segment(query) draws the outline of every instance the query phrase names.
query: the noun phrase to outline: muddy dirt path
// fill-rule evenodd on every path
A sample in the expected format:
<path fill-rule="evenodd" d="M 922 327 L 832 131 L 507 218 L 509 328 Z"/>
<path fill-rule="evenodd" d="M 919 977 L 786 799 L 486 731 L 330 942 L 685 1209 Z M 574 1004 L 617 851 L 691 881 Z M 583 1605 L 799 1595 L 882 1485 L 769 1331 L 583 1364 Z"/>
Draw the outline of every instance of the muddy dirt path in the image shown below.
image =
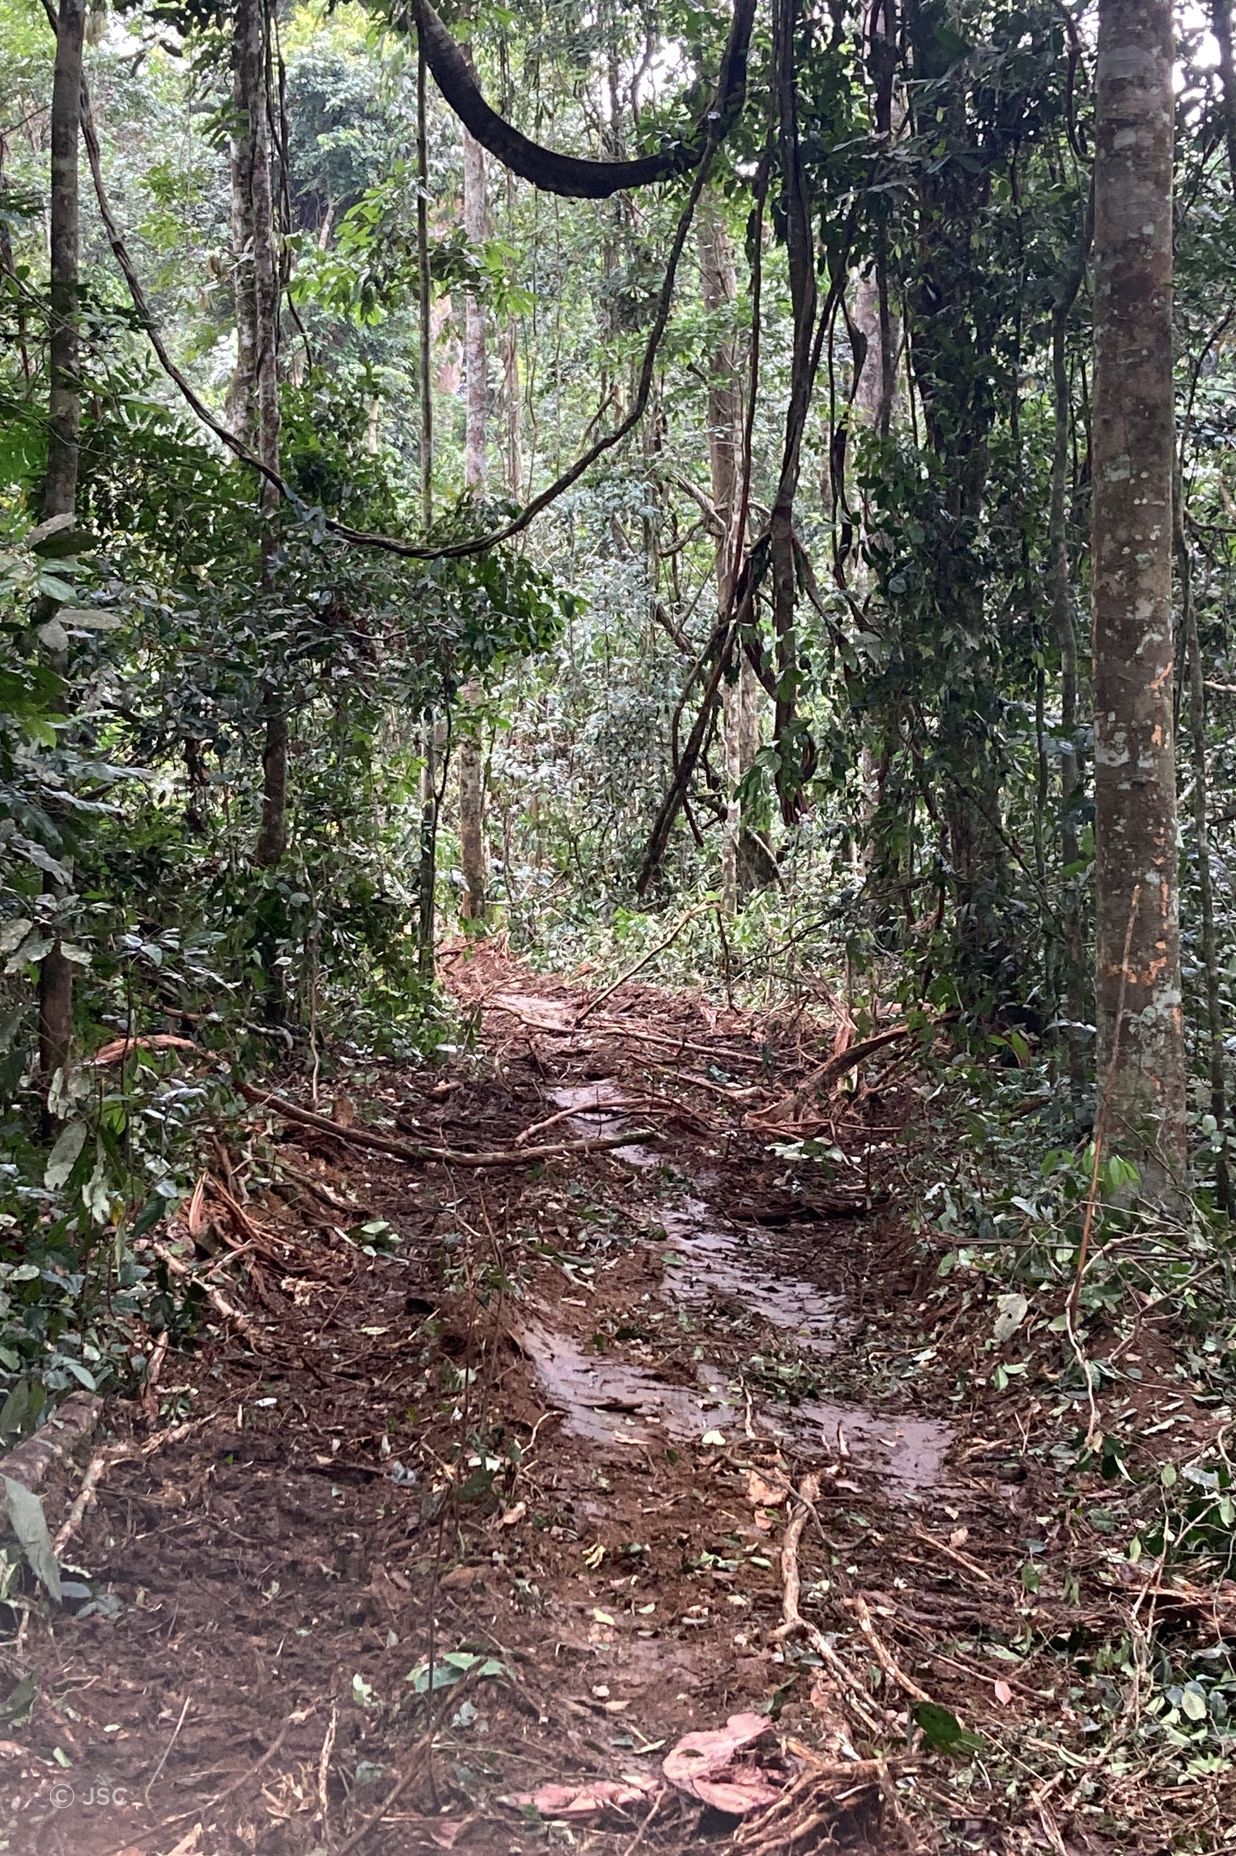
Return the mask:
<path fill-rule="evenodd" d="M 258 1114 L 253 1142 L 170 1236 L 247 1315 L 246 1334 L 220 1317 L 164 1359 L 156 1398 L 107 1413 L 115 1453 L 67 1557 L 85 1594 L 55 1620 L 36 1618 L 21 1652 L 38 1696 L 0 1744 L 9 1850 L 62 1856 L 353 1856 L 437 1850 L 690 1850 L 1020 1848 L 995 1799 L 951 1791 L 948 1763 L 924 1761 L 911 1716 L 923 1698 L 972 1724 L 1044 1703 L 1046 1677 L 1009 1674 L 1032 1499 L 1009 1443 L 983 1432 L 915 1328 L 923 1277 L 890 1204 L 898 1139 L 879 1098 L 837 1115 L 828 1166 L 779 1157 L 748 1122 L 831 1051 L 827 1027 L 761 1025 L 633 987 L 578 1024 L 586 995 L 478 963 L 456 979 L 482 1033 L 480 1053 L 433 1071 L 340 1078 L 336 1116 L 408 1138 L 480 1150 L 631 1131 L 631 1143 L 531 1167 L 411 1167 Z M 719 1811 L 663 1762 L 682 1736 L 754 1714 L 756 1740 L 728 1762 L 742 1816 Z"/>

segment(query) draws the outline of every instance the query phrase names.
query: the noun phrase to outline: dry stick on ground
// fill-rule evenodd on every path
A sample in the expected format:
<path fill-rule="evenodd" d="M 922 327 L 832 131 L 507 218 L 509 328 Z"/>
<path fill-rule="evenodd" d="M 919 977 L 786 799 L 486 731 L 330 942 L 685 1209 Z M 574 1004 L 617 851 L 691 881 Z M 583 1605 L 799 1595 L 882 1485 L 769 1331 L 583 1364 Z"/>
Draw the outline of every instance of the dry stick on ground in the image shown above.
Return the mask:
<path fill-rule="evenodd" d="M 206 1801 L 202 1809 L 213 1809 L 233 1795 L 264 1770 L 273 1760 L 281 1749 L 291 1728 L 310 1719 L 316 1710 L 314 1705 L 295 1711 L 287 1717 L 274 1740 L 258 1758 L 222 1790 Z"/>
<path fill-rule="evenodd" d="M 119 1442 L 106 1446 L 95 1453 L 87 1468 L 78 1494 L 64 1521 L 53 1540 L 53 1549 L 58 1559 L 62 1557 L 96 1498 L 99 1487 L 106 1473 L 114 1464 L 130 1458 L 148 1458 L 169 1442 L 173 1442 L 210 1422 L 210 1418 L 202 1418 L 173 1426 L 149 1438 L 141 1445 Z"/>
<path fill-rule="evenodd" d="M 807 1520 L 814 1511 L 821 1489 L 821 1476 L 814 1471 L 804 1477 L 796 1496 L 796 1504 L 789 1518 L 781 1551 L 781 1565 L 783 1581 L 783 1623 L 773 1635 L 784 1641 L 798 1631 L 806 1637 L 812 1648 L 840 1683 L 845 1700 L 871 1733 L 879 1735 L 882 1731 L 879 1723 L 853 1689 L 851 1674 L 834 1648 L 816 1627 L 803 1618 L 800 1608 L 801 1579 L 798 1561 L 798 1550 Z"/>
<path fill-rule="evenodd" d="M 164 1328 L 160 1333 L 149 1356 L 141 1393 L 141 1403 L 144 1414 L 152 1424 L 157 1420 L 157 1385 L 170 1344 L 170 1329 Z"/>
<path fill-rule="evenodd" d="M 569 1120 L 575 1116 L 618 1112 L 635 1106 L 623 1097 L 613 1101 L 565 1108 L 527 1127 L 515 1137 L 513 1145 L 518 1148 L 524 1147 L 534 1136 L 545 1133 L 552 1127 Z"/>
<path fill-rule="evenodd" d="M 181 1731 L 191 1703 L 191 1694 L 186 1694 L 180 1713 L 170 1739 L 144 1790 L 143 1796 L 144 1802 L 148 1806 L 152 1791 L 163 1771 Z"/>
<path fill-rule="evenodd" d="M 479 1168 L 522 1165 L 572 1155 L 617 1148 L 657 1138 L 655 1129 L 637 1129 L 621 1134 L 585 1138 L 555 1145 L 472 1152 L 416 1145 L 353 1126 L 345 1127 L 328 1117 L 310 1111 L 289 1100 L 246 1084 L 238 1085 L 245 1099 L 290 1121 L 336 1137 L 346 1143 L 389 1155 L 414 1165 L 436 1163 Z"/>
<path fill-rule="evenodd" d="M 404 1771 L 391 1787 L 384 1800 L 334 1852 L 334 1856 L 352 1856 L 420 1774 L 425 1755 L 432 1751 L 433 1743 L 449 1713 L 455 1709 L 474 1679 L 476 1671 L 468 1671 L 460 1682 L 453 1684 L 434 1715 L 429 1726 L 408 1752 Z"/>
<path fill-rule="evenodd" d="M 99 1485 L 110 1464 L 128 1452 L 126 1446 L 112 1445 L 97 1451 L 88 1465 L 80 1490 L 53 1541 L 53 1549 L 57 1559 L 61 1558 L 95 1499 Z"/>
<path fill-rule="evenodd" d="M 913 1537 L 948 1559 L 980 1581 L 986 1583 L 992 1582 L 992 1575 L 974 1561 L 961 1553 L 949 1543 L 944 1542 L 920 1529 L 912 1530 Z"/>
<path fill-rule="evenodd" d="M 318 1763 L 318 1794 L 323 1838 L 328 1848 L 330 1843 L 328 1782 L 330 1765 L 336 1740 L 338 1724 L 338 1707 L 332 1703 L 330 1719 L 327 1726 Z"/>
<path fill-rule="evenodd" d="M 165 1245 L 153 1242 L 151 1248 L 172 1275 L 183 1281 L 195 1282 L 201 1287 L 206 1298 L 220 1318 L 234 1325 L 255 1351 L 264 1352 L 268 1346 L 267 1338 L 251 1319 L 183 1259 L 177 1256 Z"/>
<path fill-rule="evenodd" d="M 694 907 L 686 912 L 667 936 L 617 979 L 593 997 L 577 1016 L 575 1022 L 576 1027 L 581 1026 L 600 1006 L 672 945 L 687 925 L 694 919 L 710 910 L 714 905 L 710 902 Z"/>
<path fill-rule="evenodd" d="M 877 1633 L 868 1605 L 860 1594 L 843 1601 L 857 1618 L 864 1636 L 884 1673 L 910 1697 L 919 1702 L 930 1702 L 932 1698 L 915 1680 L 902 1670 Z"/>
<path fill-rule="evenodd" d="M 283 1155 L 279 1155 L 277 1161 L 280 1172 L 293 1182 L 312 1193 L 333 1210 L 351 1216 L 361 1214 L 364 1208 L 347 1199 L 309 1172 L 296 1167 L 286 1160 Z"/>

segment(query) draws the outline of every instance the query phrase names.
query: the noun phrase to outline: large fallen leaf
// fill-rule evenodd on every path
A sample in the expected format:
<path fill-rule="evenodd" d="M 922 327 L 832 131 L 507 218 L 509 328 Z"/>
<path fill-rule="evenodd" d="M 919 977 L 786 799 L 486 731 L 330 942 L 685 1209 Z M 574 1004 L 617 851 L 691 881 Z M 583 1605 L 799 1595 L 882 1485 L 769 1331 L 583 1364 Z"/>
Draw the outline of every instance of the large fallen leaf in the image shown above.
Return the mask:
<path fill-rule="evenodd" d="M 4 1499 L 9 1523 L 21 1546 L 30 1567 L 56 1603 L 61 1601 L 60 1570 L 53 1548 L 42 1503 L 39 1497 L 17 1481 L 7 1476 L 3 1478 Z"/>
<path fill-rule="evenodd" d="M 520 1809 L 535 1808 L 541 1817 L 562 1820 L 578 1820 L 599 1817 L 609 1810 L 626 1808 L 639 1803 L 658 1789 L 656 1780 L 644 1774 L 632 1774 L 619 1781 L 601 1780 L 579 1785 L 548 1783 L 531 1792 L 507 1796 L 500 1802 Z"/>
<path fill-rule="evenodd" d="M 775 1802 L 789 1775 L 764 1769 L 747 1750 L 773 1731 L 771 1722 L 765 1714 L 741 1713 L 730 1716 L 724 1729 L 693 1732 L 682 1737 L 666 1756 L 661 1767 L 668 1782 L 703 1803 L 729 1815 L 742 1816 Z"/>

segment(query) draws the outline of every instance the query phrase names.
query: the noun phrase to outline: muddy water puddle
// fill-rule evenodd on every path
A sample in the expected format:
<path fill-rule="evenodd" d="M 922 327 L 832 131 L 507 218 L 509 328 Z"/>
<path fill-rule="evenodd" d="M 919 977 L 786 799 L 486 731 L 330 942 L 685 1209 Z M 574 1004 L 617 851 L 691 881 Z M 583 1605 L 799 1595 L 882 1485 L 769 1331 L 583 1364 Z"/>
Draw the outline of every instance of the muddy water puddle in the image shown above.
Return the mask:
<path fill-rule="evenodd" d="M 609 1450 L 635 1449 L 666 1442 L 698 1442 L 711 1431 L 737 1443 L 746 1442 L 747 1409 L 735 1403 L 718 1368 L 704 1362 L 695 1387 L 665 1381 L 650 1369 L 584 1350 L 573 1338 L 539 1321 L 528 1321 L 521 1330 L 520 1341 L 551 1404 L 563 1412 L 565 1430 Z M 908 1500 L 920 1497 L 939 1484 L 953 1435 L 948 1424 L 902 1414 L 879 1414 L 859 1406 L 811 1400 L 797 1404 L 757 1403 L 750 1410 L 755 1434 L 773 1437 L 795 1452 L 835 1460 L 849 1456 L 857 1466 L 885 1474 Z"/>
<path fill-rule="evenodd" d="M 553 1326 L 551 1310 L 524 1324 L 520 1341 L 550 1402 L 563 1411 L 565 1430 L 612 1453 L 667 1442 L 697 1442 L 710 1431 L 745 1442 L 748 1410 L 746 1391 L 730 1387 L 718 1365 L 701 1361 L 695 1386 L 672 1383 L 647 1367 L 584 1348 Z M 804 1351 L 823 1356 L 835 1345 L 845 1309 L 842 1300 L 801 1277 L 786 1276 L 777 1259 L 786 1234 L 730 1222 L 698 1198 L 688 1196 L 677 1206 L 657 1206 L 655 1214 L 668 1239 L 661 1256 L 665 1294 L 682 1304 L 726 1303 L 761 1317 Z M 835 1461 L 849 1457 L 860 1467 L 886 1475 L 905 1499 L 920 1497 L 940 1483 L 953 1434 L 948 1424 L 907 1414 L 883 1414 L 858 1405 L 807 1400 L 794 1404 L 766 1401 L 750 1405 L 750 1421 L 757 1435 L 774 1438 L 796 1453 Z M 554 1087 L 546 1093 L 557 1109 L 570 1111 L 570 1125 L 582 1134 L 620 1134 L 639 1109 L 615 1078 Z M 635 1142 L 611 1151 L 641 1169 L 657 1167 L 661 1158 Z"/>
<path fill-rule="evenodd" d="M 688 1197 L 679 1209 L 662 1211 L 659 1219 L 671 1244 L 663 1259 L 665 1285 L 672 1296 L 686 1303 L 721 1300 L 758 1315 L 794 1340 L 800 1348 L 815 1353 L 827 1352 L 834 1342 L 841 1301 L 801 1278 L 787 1276 L 777 1268 L 773 1236 L 759 1227 L 736 1228 L 719 1219 L 701 1200 Z"/>
<path fill-rule="evenodd" d="M 633 1108 L 617 1080 L 609 1079 L 555 1087 L 546 1091 L 547 1098 L 560 1110 L 572 1110 L 568 1125 L 583 1137 L 617 1135 L 631 1120 Z M 642 1169 L 657 1168 L 662 1158 L 653 1150 L 637 1142 L 609 1150 L 613 1158 Z"/>

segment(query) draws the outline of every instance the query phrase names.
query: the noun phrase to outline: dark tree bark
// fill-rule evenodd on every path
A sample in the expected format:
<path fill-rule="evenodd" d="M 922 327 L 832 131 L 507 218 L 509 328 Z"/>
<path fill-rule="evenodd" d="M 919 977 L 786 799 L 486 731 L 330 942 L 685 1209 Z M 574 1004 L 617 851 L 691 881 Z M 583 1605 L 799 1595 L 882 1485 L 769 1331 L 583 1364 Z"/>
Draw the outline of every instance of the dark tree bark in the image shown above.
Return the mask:
<path fill-rule="evenodd" d="M 939 87 L 921 130 L 939 138 L 944 157 L 924 167 L 920 184 L 918 258 L 908 295 L 914 382 L 921 398 L 925 439 L 937 462 L 945 511 L 929 572 L 932 612 L 947 641 L 947 681 L 940 700 L 937 755 L 945 784 L 940 806 L 946 833 L 963 995 L 977 1009 L 986 1009 L 1007 985 L 1014 958 L 999 906 L 1008 892 L 1007 857 L 1001 830 L 1001 775 L 994 642 L 987 621 L 978 544 L 987 492 L 995 401 L 992 377 L 996 308 L 983 284 L 973 248 L 975 229 L 990 195 L 990 177 L 981 147 L 975 140 L 967 105 L 967 75 L 947 45 L 947 9 L 937 0 L 910 0 L 905 15 L 915 78 Z"/>
<path fill-rule="evenodd" d="M 731 329 L 717 339 L 710 356 L 708 394 L 708 433 L 712 502 L 716 517 L 715 568 L 719 613 L 729 612 L 733 601 L 735 575 L 745 539 L 738 533 L 743 439 L 742 397 L 738 345 Z M 736 789 L 756 758 L 759 728 L 755 676 L 741 644 L 736 646 L 737 666 L 723 693 L 723 733 L 726 798 L 722 848 L 722 895 L 726 914 L 735 915 L 742 899 L 742 864 L 743 808 Z M 733 249 L 719 198 L 708 194 L 701 202 L 698 229 L 703 303 L 710 314 L 733 312 L 737 295 Z"/>
<path fill-rule="evenodd" d="M 428 234 L 427 63 L 424 27 L 418 34 L 417 110 L 416 149 L 418 186 L 417 231 L 419 318 L 420 482 L 423 526 L 428 534 L 433 518 L 433 415 L 431 349 L 432 338 L 431 289 Z M 432 709 L 428 707 L 423 718 L 423 751 L 418 898 L 418 967 L 423 980 L 432 981 L 436 964 L 436 857 L 438 816 L 436 723 Z"/>
<path fill-rule="evenodd" d="M 79 121 L 82 80 L 85 11 L 82 0 L 60 0 L 50 126 L 50 301 L 48 453 L 42 500 L 42 519 L 71 517 L 75 509 L 79 463 L 81 412 L 79 333 Z M 38 996 L 40 1077 L 45 1090 L 68 1063 L 71 1047 L 73 1000 L 72 968 L 58 940 L 40 964 Z M 59 895 L 58 885 L 49 878 L 44 893 Z"/>
<path fill-rule="evenodd" d="M 483 923 L 487 912 L 484 830 L 484 766 L 476 707 L 480 694 L 479 684 L 472 680 L 462 689 L 459 715 L 458 782 L 460 857 L 464 886 L 462 912 L 466 920 Z M 485 309 L 479 298 L 469 291 L 465 298 L 465 485 L 473 496 L 483 498 L 487 484 L 489 403 Z M 464 227 L 470 246 L 482 246 L 489 236 L 484 150 L 466 127 L 463 131 Z"/>
<path fill-rule="evenodd" d="M 662 181 L 696 166 L 717 135 L 726 133 L 742 109 L 745 93 L 747 62 L 756 0 L 737 0 L 729 39 L 716 92 L 692 140 L 655 155 L 624 161 L 595 161 L 561 155 L 531 141 L 494 111 L 483 97 L 466 54 L 454 40 L 428 0 L 412 0 L 422 52 L 445 99 L 479 143 L 503 165 L 541 189 L 568 197 L 597 198 Z"/>
<path fill-rule="evenodd" d="M 1174 410 L 1172 362 L 1172 260 L 1173 26 L 1170 0 L 1101 0 L 1097 59 L 1092 554 L 1094 631 L 1098 1085 L 1100 1138 L 1140 1169 L 1142 1197 L 1169 1210 L 1178 1209 L 1185 1185 L 1187 1128 L 1178 918 L 1171 583 Z"/>
<path fill-rule="evenodd" d="M 1211 0 L 1211 28 L 1217 44 L 1219 59 L 1220 99 L 1224 139 L 1226 150 L 1230 183 L 1236 190 L 1236 72 L 1233 57 L 1232 7 L 1231 0 Z"/>

